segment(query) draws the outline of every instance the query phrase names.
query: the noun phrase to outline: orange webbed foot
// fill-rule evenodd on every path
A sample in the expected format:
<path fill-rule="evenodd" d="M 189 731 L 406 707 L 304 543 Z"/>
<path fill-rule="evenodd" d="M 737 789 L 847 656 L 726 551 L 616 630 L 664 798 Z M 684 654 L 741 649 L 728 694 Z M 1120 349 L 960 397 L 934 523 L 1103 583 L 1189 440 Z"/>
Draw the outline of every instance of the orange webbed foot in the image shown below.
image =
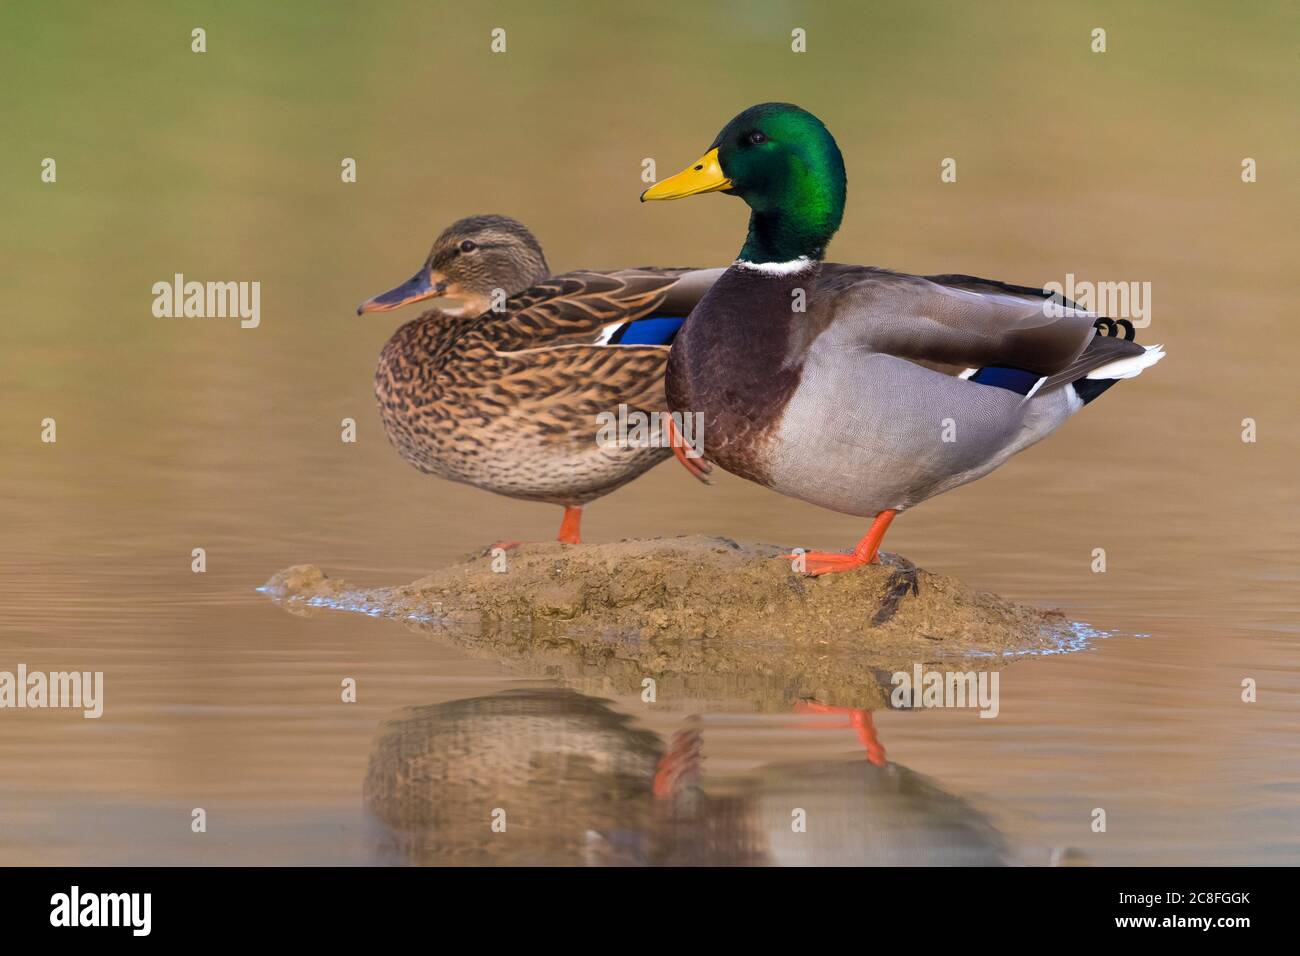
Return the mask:
<path fill-rule="evenodd" d="M 580 527 L 582 512 L 581 506 L 566 506 L 559 532 L 557 538 L 559 542 L 569 544 L 581 544 Z"/>
<path fill-rule="evenodd" d="M 686 444 L 679 434 L 670 414 L 665 414 L 662 419 L 674 456 L 690 474 L 705 484 L 711 484 L 710 474 L 713 469 L 713 465 L 702 457 L 688 457 Z"/>
<path fill-rule="evenodd" d="M 581 544 L 580 529 L 582 513 L 582 506 L 566 506 L 564 514 L 556 540 L 562 543 L 571 544 Z M 485 553 L 489 553 L 499 548 L 506 551 L 512 550 L 521 546 L 523 542 L 511 539 L 503 539 L 492 544 Z"/>
<path fill-rule="evenodd" d="M 879 549 L 887 530 L 897 511 L 885 510 L 877 514 L 870 529 L 851 553 L 811 551 L 801 554 L 793 553 L 785 556 L 788 560 L 802 562 L 797 568 L 801 573 L 811 576 L 848 571 L 867 565 L 879 562 Z"/>
<path fill-rule="evenodd" d="M 802 560 L 802 573 L 809 576 L 819 576 L 825 574 L 849 571 L 871 563 L 879 563 L 878 557 L 874 557 L 870 560 L 863 560 L 854 553 L 828 552 L 813 551 L 800 554 L 793 553 L 785 557 L 793 561 Z"/>

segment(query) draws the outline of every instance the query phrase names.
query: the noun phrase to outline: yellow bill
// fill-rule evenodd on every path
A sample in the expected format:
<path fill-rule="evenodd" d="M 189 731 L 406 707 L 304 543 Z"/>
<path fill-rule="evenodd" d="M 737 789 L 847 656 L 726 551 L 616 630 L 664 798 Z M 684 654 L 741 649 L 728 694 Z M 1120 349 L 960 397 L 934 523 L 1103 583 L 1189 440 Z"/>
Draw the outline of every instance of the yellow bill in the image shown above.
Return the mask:
<path fill-rule="evenodd" d="M 730 189 L 733 183 L 723 174 L 718 157 L 718 148 L 713 148 L 694 164 L 681 172 L 657 183 L 642 193 L 641 201 L 678 199 L 706 192 Z"/>

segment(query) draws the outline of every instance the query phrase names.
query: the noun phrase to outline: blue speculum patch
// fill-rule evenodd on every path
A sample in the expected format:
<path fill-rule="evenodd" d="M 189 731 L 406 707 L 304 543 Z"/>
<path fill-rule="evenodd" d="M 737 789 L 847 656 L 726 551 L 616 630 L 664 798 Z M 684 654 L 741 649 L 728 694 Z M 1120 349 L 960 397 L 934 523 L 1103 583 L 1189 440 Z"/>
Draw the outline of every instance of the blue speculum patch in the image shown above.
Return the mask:
<path fill-rule="evenodd" d="M 681 317 L 652 316 L 631 322 L 619 328 L 610 339 L 610 344 L 633 345 L 665 345 L 671 343 L 685 319 Z"/>
<path fill-rule="evenodd" d="M 1016 368 L 997 366 L 990 366 L 979 369 L 969 380 L 977 383 L 1005 389 L 1026 396 L 1042 376 Z"/>

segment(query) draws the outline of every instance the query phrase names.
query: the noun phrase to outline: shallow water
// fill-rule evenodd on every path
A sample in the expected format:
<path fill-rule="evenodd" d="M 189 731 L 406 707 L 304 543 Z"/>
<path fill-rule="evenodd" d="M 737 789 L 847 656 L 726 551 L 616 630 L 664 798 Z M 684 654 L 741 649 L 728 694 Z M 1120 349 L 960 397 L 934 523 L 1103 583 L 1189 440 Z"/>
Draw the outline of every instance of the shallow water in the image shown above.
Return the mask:
<path fill-rule="evenodd" d="M 389 863 L 363 807 L 362 787 L 381 722 L 408 708 L 492 695 L 547 678 L 392 622 L 349 613 L 292 616 L 253 590 L 281 567 L 309 561 L 362 586 L 406 582 L 498 539 L 553 536 L 560 512 L 423 477 L 400 462 L 382 435 L 369 389 L 374 360 L 397 317 L 352 315 L 354 303 L 410 274 L 435 230 L 459 215 L 492 210 L 516 214 L 538 232 L 554 268 L 730 260 L 744 224 L 739 205 L 715 196 L 655 209 L 636 206 L 640 157 L 657 156 L 665 172 L 693 159 L 735 109 L 762 98 L 790 98 L 823 114 L 850 161 L 850 207 L 832 256 L 925 273 L 959 271 L 1025 282 L 1079 277 L 1152 281 L 1154 318 L 1141 340 L 1165 343 L 1169 358 L 988 478 L 929 503 L 897 520 L 886 545 L 925 567 L 1114 634 L 1077 653 L 1019 661 L 1002 672 L 1000 716 L 984 721 L 973 710 L 877 711 L 872 717 L 888 760 L 922 776 L 1031 863 L 1068 846 L 1098 864 L 1300 863 L 1300 573 L 1293 278 L 1297 249 L 1292 9 L 1259 4 L 1226 17 L 1190 7 L 1178 19 L 1117 7 L 1106 14 L 1114 46 L 1104 59 L 1063 53 L 1089 25 L 1032 8 L 996 26 L 965 5 L 886 8 L 868 24 L 835 6 L 807 15 L 815 52 L 789 67 L 787 15 L 755 16 L 747 26 L 612 14 L 580 22 L 590 54 L 582 69 L 553 70 L 567 20 L 505 7 L 515 51 L 493 64 L 474 42 L 395 25 L 444 22 L 427 6 L 303 19 L 246 6 L 210 13 L 206 60 L 187 52 L 192 13 L 8 7 L 0 14 L 0 81 L 16 92 L 0 174 L 11 224 L 0 239 L 5 412 L 0 417 L 0 669 L 104 671 L 105 716 L 50 710 L 0 710 L 0 863 Z M 753 809 L 769 791 L 792 803 L 802 779 L 772 789 L 773 768 L 806 767 L 808 793 L 824 793 L 827 762 L 858 788 L 866 755 L 854 731 L 828 718 L 762 713 L 752 697 L 612 702 L 665 746 L 686 726 L 699 730 L 703 794 Z M 668 464 L 588 509 L 588 540 L 694 533 L 847 548 L 864 530 L 856 523 L 725 476 L 707 490 Z M 174 275 L 262 281 L 262 325 L 152 317 L 150 285 Z M 466 151 L 456 143 L 487 116 L 507 147 Z M 684 829 L 675 850 L 691 861 L 730 858 Z M 434 102 L 429 89 L 452 72 L 477 93 Z M 938 185 L 937 159 L 958 155 L 959 183 Z M 360 156 L 358 184 L 338 183 L 339 156 Z M 827 800 L 815 812 L 844 827 L 847 801 Z M 59 183 L 38 182 L 42 156 L 59 157 Z M 1260 159 L 1260 182 L 1239 182 L 1241 156 Z M 357 444 L 339 441 L 341 418 L 359 422 Z M 759 862 L 825 862 L 774 850 Z M 57 419 L 58 443 L 39 441 L 44 417 Z M 341 703 L 340 681 L 357 680 L 357 702 Z M 1258 702 L 1241 702 L 1242 679 L 1258 681 Z M 207 833 L 191 833 L 191 810 L 207 811 Z M 207 549 L 207 573 L 189 570 L 196 547 Z M 1240 441 L 1245 417 L 1258 422 L 1258 442 Z M 1106 833 L 1091 831 L 1094 808 L 1106 809 Z M 1107 572 L 1092 572 L 1093 549 L 1105 548 Z M 721 52 L 706 38 L 727 26 Z"/>

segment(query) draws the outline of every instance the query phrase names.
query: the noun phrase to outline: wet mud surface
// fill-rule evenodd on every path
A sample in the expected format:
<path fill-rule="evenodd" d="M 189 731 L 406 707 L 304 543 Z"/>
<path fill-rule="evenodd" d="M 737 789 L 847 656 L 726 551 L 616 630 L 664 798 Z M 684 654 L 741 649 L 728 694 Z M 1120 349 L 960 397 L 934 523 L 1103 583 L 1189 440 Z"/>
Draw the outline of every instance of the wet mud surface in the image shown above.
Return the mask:
<path fill-rule="evenodd" d="M 1086 643 L 1088 630 L 1056 612 L 1015 604 L 918 567 L 898 555 L 884 554 L 881 564 L 813 579 L 793 572 L 786 548 L 714 537 L 694 536 L 592 545 L 526 544 L 510 551 L 478 554 L 406 585 L 358 589 L 312 565 L 297 565 L 275 574 L 261 589 L 293 614 L 335 609 L 394 618 L 456 644 L 472 655 L 499 658 L 591 693 L 640 694 L 646 677 L 654 678 L 658 697 L 747 699 L 763 710 L 780 708 L 806 696 L 854 707 L 883 707 L 891 690 L 890 675 L 916 663 L 985 669 L 1024 655 L 1063 652 Z"/>

